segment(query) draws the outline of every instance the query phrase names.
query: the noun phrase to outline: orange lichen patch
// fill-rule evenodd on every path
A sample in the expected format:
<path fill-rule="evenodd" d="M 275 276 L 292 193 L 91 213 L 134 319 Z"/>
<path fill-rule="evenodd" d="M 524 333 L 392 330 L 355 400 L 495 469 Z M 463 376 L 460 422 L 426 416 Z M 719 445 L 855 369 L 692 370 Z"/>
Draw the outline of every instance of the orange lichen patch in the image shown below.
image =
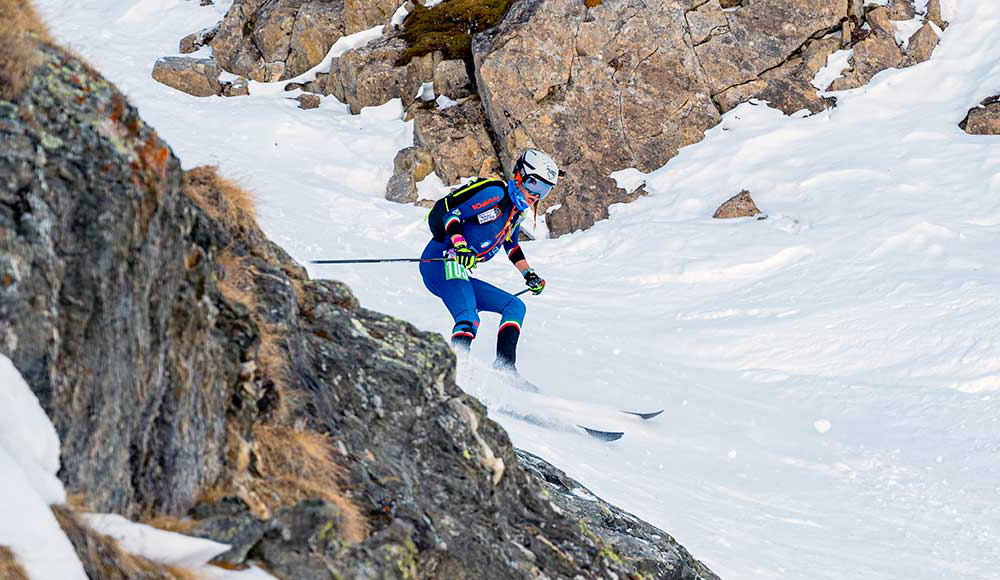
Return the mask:
<path fill-rule="evenodd" d="M 52 510 L 61 527 L 74 547 L 88 577 L 103 580 L 200 580 L 199 576 L 191 571 L 171 566 L 155 563 L 143 557 L 128 553 L 114 539 L 97 532 L 81 521 L 73 510 L 65 506 L 53 506 Z"/>
<path fill-rule="evenodd" d="M 602 4 L 604 0 L 584 0 L 584 5 L 588 8 L 593 8 Z"/>
<path fill-rule="evenodd" d="M 7 580 L 31 580 L 11 549 L 6 546 L 0 545 L 0 578 Z"/>
<path fill-rule="evenodd" d="M 0 99 L 12 99 L 21 92 L 30 80 L 41 61 L 36 45 L 36 41 L 51 42 L 49 35 L 31 4 L 26 0 L 0 0 Z"/>

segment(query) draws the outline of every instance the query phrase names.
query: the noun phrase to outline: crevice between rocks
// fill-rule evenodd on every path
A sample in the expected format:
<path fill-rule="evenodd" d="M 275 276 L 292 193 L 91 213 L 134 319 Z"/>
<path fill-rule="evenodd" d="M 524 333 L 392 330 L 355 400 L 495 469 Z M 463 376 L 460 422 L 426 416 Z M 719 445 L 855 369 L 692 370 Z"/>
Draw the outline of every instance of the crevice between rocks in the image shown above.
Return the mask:
<path fill-rule="evenodd" d="M 801 44 L 791 52 L 780 62 L 772 66 L 759 71 L 753 78 L 728 86 L 721 90 L 711 94 L 710 97 L 712 101 L 720 111 L 720 114 L 723 113 L 721 106 L 716 100 L 716 97 L 734 88 L 758 81 L 767 73 L 786 65 L 793 59 L 802 55 L 806 48 L 813 42 L 820 39 L 837 30 L 843 25 L 843 19 L 838 24 L 815 32 L 811 35 Z"/>

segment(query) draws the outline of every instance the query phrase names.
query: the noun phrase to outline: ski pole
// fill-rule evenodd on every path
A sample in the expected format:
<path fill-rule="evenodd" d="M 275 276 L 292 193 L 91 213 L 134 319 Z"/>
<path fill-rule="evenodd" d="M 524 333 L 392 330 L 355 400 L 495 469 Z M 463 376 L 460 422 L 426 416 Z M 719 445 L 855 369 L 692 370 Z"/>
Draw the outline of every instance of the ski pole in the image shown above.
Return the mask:
<path fill-rule="evenodd" d="M 310 263 L 315 264 L 351 264 L 374 263 L 407 262 L 426 262 L 445 261 L 447 258 L 382 258 L 378 259 L 357 259 L 335 260 L 311 260 Z"/>
<path fill-rule="evenodd" d="M 351 264 L 374 263 L 407 262 L 424 262 L 447 261 L 447 258 L 386 258 L 382 259 L 358 259 L 336 260 L 311 260 L 310 263 L 315 264 Z M 530 291 L 530 289 L 526 289 L 514 294 L 515 297 L 520 296 Z"/>

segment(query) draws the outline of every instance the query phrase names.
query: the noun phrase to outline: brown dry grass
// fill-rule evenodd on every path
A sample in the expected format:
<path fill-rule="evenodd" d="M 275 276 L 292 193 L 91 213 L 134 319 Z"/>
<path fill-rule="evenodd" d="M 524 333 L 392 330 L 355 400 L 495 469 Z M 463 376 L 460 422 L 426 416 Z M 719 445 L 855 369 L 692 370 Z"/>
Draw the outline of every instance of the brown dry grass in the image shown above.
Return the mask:
<path fill-rule="evenodd" d="M 200 166 L 185 172 L 183 189 L 186 195 L 214 219 L 235 230 L 245 233 L 259 230 L 256 219 L 256 210 L 253 196 L 235 180 L 220 176 L 216 167 L 210 166 Z"/>
<path fill-rule="evenodd" d="M 312 431 L 292 429 L 288 427 L 256 425 L 254 429 L 254 467 L 258 474 L 252 487 L 257 496 L 272 509 L 293 505 L 307 499 L 322 499 L 336 506 L 343 515 L 341 535 L 346 541 L 359 542 L 369 535 L 368 524 L 356 506 L 341 491 L 340 484 L 344 476 L 343 469 L 337 462 L 333 443 L 329 437 Z"/>
<path fill-rule="evenodd" d="M 191 531 L 194 527 L 196 522 L 189 518 L 182 518 L 166 515 L 158 515 L 154 516 L 138 518 L 140 523 L 165 531 L 185 534 Z"/>
<path fill-rule="evenodd" d="M 7 580 L 31 580 L 24 569 L 18 561 L 11 549 L 6 546 L 0 545 L 0 579 Z"/>
<path fill-rule="evenodd" d="M 72 543 L 88 577 L 103 580 L 201 580 L 199 575 L 191 571 L 171 566 L 166 566 L 152 562 L 146 558 L 128 553 L 114 539 L 96 532 L 80 520 L 72 510 L 65 506 L 53 506 L 52 510 L 63 530 Z"/>
<path fill-rule="evenodd" d="M 229 482 L 204 490 L 200 501 L 213 502 L 234 495 L 246 502 L 259 518 L 270 518 L 275 510 L 291 506 L 308 499 L 320 499 L 335 505 L 343 515 L 339 535 L 348 542 L 360 542 L 369 535 L 369 525 L 359 509 L 343 492 L 340 484 L 344 476 L 343 468 L 337 463 L 335 446 L 329 437 L 312 431 L 281 426 L 256 424 L 252 431 L 253 444 L 249 445 L 235 431 L 230 434 L 238 442 L 230 442 L 230 448 L 249 448 L 248 469 L 237 473 Z"/>
<path fill-rule="evenodd" d="M 11 99 L 22 91 L 27 84 L 41 60 L 36 47 L 36 41 L 51 42 L 48 32 L 31 4 L 26 0 L 0 0 L 0 99 Z"/>

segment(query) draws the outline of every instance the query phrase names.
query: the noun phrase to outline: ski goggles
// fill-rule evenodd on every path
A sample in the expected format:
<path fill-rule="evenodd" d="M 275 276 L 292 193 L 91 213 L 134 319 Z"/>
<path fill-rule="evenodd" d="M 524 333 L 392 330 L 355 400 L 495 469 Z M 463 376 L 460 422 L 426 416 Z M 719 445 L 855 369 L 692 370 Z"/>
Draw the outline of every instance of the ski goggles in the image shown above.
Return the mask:
<path fill-rule="evenodd" d="M 522 183 L 526 190 L 530 193 L 537 196 L 541 199 L 545 198 L 552 189 L 553 185 L 534 176 L 526 176 Z"/>

